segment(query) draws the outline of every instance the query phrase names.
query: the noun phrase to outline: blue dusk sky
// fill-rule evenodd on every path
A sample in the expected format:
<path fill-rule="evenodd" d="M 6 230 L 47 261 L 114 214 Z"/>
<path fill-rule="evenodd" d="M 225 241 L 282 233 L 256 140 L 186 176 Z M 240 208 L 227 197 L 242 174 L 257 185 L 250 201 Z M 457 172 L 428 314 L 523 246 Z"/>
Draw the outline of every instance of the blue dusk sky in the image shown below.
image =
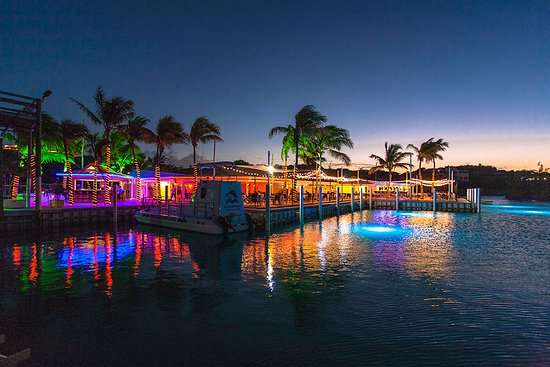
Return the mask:
<path fill-rule="evenodd" d="M 137 112 L 151 119 L 151 126 L 162 116 L 172 114 L 188 129 L 196 117 L 204 115 L 220 125 L 225 143 L 216 146 L 218 160 L 246 159 L 254 163 L 265 162 L 267 150 L 280 151 L 280 138 L 269 140 L 266 133 L 275 125 L 292 123 L 294 115 L 304 104 L 314 104 L 332 123 L 350 130 L 356 148 L 348 151 L 356 166 L 371 165 L 370 153 L 382 154 L 384 142 L 417 144 L 430 137 L 443 138 L 451 144 L 441 164 L 490 164 L 505 168 L 535 168 L 539 161 L 550 167 L 550 1 L 170 1 L 3 1 L 0 10 L 0 89 L 38 97 L 47 88 L 54 92 L 46 101 L 46 110 L 55 117 L 81 120 L 81 113 L 69 96 L 91 105 L 94 90 L 101 85 L 109 96 L 118 95 L 134 100 Z M 190 146 L 176 146 L 170 154 L 173 162 L 189 163 Z M 212 146 L 200 147 L 200 153 L 211 160 Z"/>

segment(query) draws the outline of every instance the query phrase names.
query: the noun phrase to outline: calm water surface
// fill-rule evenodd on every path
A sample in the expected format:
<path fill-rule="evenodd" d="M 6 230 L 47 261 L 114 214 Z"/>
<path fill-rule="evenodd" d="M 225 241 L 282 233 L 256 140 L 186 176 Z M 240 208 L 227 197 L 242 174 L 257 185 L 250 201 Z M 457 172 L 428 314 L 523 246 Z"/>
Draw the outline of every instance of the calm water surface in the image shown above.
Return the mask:
<path fill-rule="evenodd" d="M 466 214 L 373 211 L 285 229 L 268 237 L 243 234 L 224 239 L 138 227 L 129 229 L 84 231 L 35 237 L 0 239 L 0 334 L 5 333 L 9 342 L 0 347 L 0 355 L 30 346 L 34 357 L 27 365 L 256 365 L 260 366 L 279 365 L 513 365 L 550 366 L 550 205 L 498 203 L 485 207 L 482 215 Z"/>

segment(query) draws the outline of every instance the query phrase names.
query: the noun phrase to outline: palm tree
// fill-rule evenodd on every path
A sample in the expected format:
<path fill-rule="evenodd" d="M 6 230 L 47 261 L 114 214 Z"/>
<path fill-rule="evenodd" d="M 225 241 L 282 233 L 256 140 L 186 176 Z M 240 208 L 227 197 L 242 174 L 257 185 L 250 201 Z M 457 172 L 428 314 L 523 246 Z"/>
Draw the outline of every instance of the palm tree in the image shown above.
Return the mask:
<path fill-rule="evenodd" d="M 92 134 L 88 133 L 87 136 L 90 144 L 89 145 L 90 152 L 93 158 L 93 183 L 92 204 L 93 206 L 97 205 L 98 201 L 97 192 L 98 191 L 97 174 L 100 170 L 100 164 L 103 160 L 103 152 L 107 144 L 106 140 L 102 138 L 99 134 Z M 106 187 L 104 187 L 105 196 L 109 196 L 109 194 Z"/>
<path fill-rule="evenodd" d="M 138 115 L 128 120 L 127 124 L 121 125 L 119 129 L 125 137 L 127 141 L 131 151 L 136 171 L 137 185 L 137 201 L 141 200 L 141 172 L 136 153 L 136 142 L 144 142 L 151 141 L 154 133 L 145 126 L 150 121 L 146 118 Z"/>
<path fill-rule="evenodd" d="M 320 128 L 312 137 L 304 139 L 303 143 L 304 147 L 304 155 L 315 161 L 318 166 L 316 177 L 319 182 L 325 152 L 335 159 L 341 161 L 348 166 L 351 164 L 351 160 L 348 155 L 340 151 L 344 147 L 353 148 L 353 144 L 348 130 L 332 125 L 328 125 Z"/>
<path fill-rule="evenodd" d="M 104 90 L 99 86 L 94 96 L 95 106 L 95 112 L 90 109 L 80 102 L 73 98 L 71 98 L 81 109 L 95 124 L 103 126 L 104 130 L 103 137 L 106 143 L 106 164 L 107 168 L 106 173 L 106 190 L 110 183 L 111 157 L 110 135 L 115 129 L 125 121 L 135 116 L 133 101 L 124 99 L 118 96 L 107 99 Z M 105 195 L 105 203 L 110 205 L 110 195 Z"/>
<path fill-rule="evenodd" d="M 147 142 L 156 143 L 156 153 L 154 161 L 155 165 L 155 175 L 156 179 L 155 194 L 156 199 L 160 199 L 161 195 L 160 190 L 160 165 L 165 150 L 171 148 L 172 145 L 176 144 L 189 143 L 189 135 L 185 132 L 181 123 L 176 120 L 173 116 L 166 116 L 159 119 L 156 127 L 156 131 L 150 136 L 151 140 L 147 140 Z"/>
<path fill-rule="evenodd" d="M 193 155 L 194 177 L 194 191 L 197 187 L 198 175 L 198 170 L 196 160 L 196 156 L 199 143 L 206 144 L 213 142 L 224 142 L 220 135 L 221 134 L 219 126 L 214 123 L 210 122 L 205 116 L 201 116 L 196 119 L 191 128 L 189 136 L 190 141 L 193 147 Z"/>
<path fill-rule="evenodd" d="M 377 161 L 377 166 L 372 168 L 373 171 L 380 170 L 387 170 L 389 173 L 389 181 L 387 195 L 389 197 L 392 179 L 392 174 L 395 168 L 407 168 L 411 165 L 407 163 L 402 163 L 403 160 L 408 157 L 412 153 L 403 152 L 401 144 L 388 144 L 388 142 L 385 142 L 385 156 L 383 157 L 373 154 L 369 156 Z"/>
<path fill-rule="evenodd" d="M 286 191 L 287 187 L 287 173 L 289 152 L 294 152 L 295 143 L 294 142 L 294 125 L 289 125 L 287 126 L 278 126 L 273 128 L 269 131 L 268 136 L 271 139 L 275 135 L 279 134 L 283 135 L 281 151 L 281 158 L 284 163 L 284 173 L 283 190 Z"/>
<path fill-rule="evenodd" d="M 443 156 L 439 153 L 445 151 L 449 144 L 441 138 L 437 140 L 433 140 L 433 137 L 429 142 L 426 153 L 426 162 L 433 162 L 432 179 L 432 193 L 434 192 L 435 184 L 436 159 L 443 160 Z"/>
<path fill-rule="evenodd" d="M 434 139 L 433 137 L 422 143 L 421 142 L 420 148 L 412 144 L 407 144 L 407 149 L 412 149 L 416 155 L 417 159 L 419 163 L 418 176 L 421 182 L 420 186 L 421 192 L 421 198 L 424 198 L 423 180 L 422 171 L 422 162 L 427 160 L 427 152 Z"/>
<path fill-rule="evenodd" d="M 72 176 L 72 169 L 70 157 L 73 153 L 74 149 L 74 144 L 77 140 L 82 139 L 88 134 L 87 128 L 83 125 L 75 122 L 69 119 L 64 119 L 59 122 L 59 127 L 65 158 L 65 163 L 66 171 L 68 174 L 68 205 L 74 205 L 74 190 Z"/>
<path fill-rule="evenodd" d="M 297 174 L 297 169 L 300 152 L 299 147 L 302 136 L 311 136 L 326 123 L 326 117 L 316 110 L 313 105 L 306 105 L 301 108 L 295 116 L 294 127 L 293 133 L 294 133 L 293 139 L 294 143 L 295 162 L 293 170 L 292 185 L 293 192 L 296 193 L 296 188 L 297 182 L 296 178 Z M 279 128 L 285 129 L 285 126 L 279 126 L 274 128 L 276 132 L 273 133 L 279 133 L 284 130 L 277 131 Z"/>

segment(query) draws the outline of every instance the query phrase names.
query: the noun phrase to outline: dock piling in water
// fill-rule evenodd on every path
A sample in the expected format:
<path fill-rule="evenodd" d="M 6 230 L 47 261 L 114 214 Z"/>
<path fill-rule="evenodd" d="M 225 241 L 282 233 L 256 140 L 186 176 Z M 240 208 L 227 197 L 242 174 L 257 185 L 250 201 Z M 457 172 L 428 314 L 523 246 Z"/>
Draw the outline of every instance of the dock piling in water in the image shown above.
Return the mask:
<path fill-rule="evenodd" d="M 304 222 L 305 215 L 304 210 L 304 185 L 300 186 L 299 196 L 299 200 L 300 210 L 299 208 L 300 223 L 303 224 Z"/>
<path fill-rule="evenodd" d="M 336 208 L 337 216 L 341 215 L 340 214 L 340 187 L 336 187 Z"/>
<path fill-rule="evenodd" d="M 318 214 L 319 220 L 321 220 L 323 219 L 323 199 L 322 186 L 319 186 L 319 216 Z"/>

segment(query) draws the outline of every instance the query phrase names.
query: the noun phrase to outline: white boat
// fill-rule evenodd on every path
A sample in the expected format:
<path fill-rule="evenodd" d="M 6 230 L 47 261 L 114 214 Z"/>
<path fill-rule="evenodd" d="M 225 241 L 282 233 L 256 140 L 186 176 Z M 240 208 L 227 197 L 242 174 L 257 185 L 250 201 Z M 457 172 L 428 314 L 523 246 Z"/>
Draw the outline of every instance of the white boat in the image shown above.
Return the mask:
<path fill-rule="evenodd" d="M 253 224 L 254 220 L 244 212 L 244 206 L 240 182 L 230 181 L 202 181 L 196 191 L 189 204 L 172 204 L 168 203 L 144 208 L 136 212 L 136 219 L 138 223 L 200 233 L 218 235 L 248 230 Z"/>

